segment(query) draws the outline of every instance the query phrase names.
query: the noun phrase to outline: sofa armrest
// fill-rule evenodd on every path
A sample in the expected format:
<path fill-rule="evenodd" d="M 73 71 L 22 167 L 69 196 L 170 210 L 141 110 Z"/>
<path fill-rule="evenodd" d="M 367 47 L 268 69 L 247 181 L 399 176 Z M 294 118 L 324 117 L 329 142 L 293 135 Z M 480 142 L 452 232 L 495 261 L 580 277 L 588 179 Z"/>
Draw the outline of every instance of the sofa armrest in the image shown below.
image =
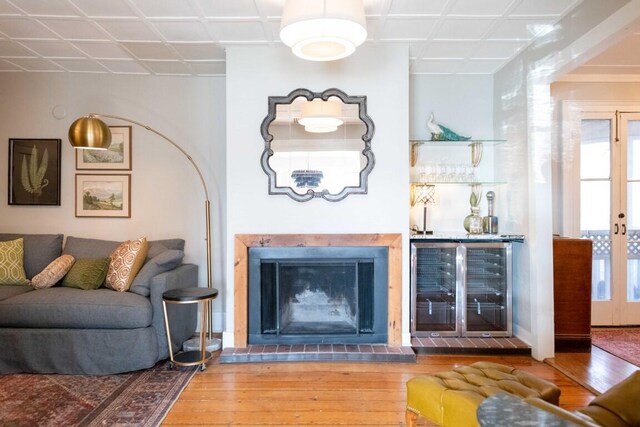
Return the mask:
<path fill-rule="evenodd" d="M 592 419 L 576 412 L 571 412 L 536 397 L 524 398 L 524 401 L 528 404 L 553 414 L 561 418 L 572 422 L 579 426 L 590 427 L 599 427 L 600 425 L 595 423 Z"/>
<path fill-rule="evenodd" d="M 198 266 L 193 264 L 183 264 L 174 269 L 154 276 L 150 282 L 150 300 L 153 308 L 152 325 L 157 332 L 160 360 L 169 357 L 162 304 L 162 294 L 169 290 L 198 286 Z M 181 347 L 183 342 L 192 337 L 196 329 L 198 304 L 187 304 L 181 305 L 167 304 L 169 323 L 171 328 L 172 346 L 175 352 Z"/>

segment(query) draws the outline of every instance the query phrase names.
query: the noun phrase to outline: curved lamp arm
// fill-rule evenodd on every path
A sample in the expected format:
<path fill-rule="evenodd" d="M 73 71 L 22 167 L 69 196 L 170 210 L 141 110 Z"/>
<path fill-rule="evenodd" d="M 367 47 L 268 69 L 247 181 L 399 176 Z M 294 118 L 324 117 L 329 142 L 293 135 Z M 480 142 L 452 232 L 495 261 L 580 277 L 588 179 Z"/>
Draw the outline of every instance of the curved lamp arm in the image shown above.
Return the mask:
<path fill-rule="evenodd" d="M 98 117 L 110 118 L 126 122 L 140 126 L 157 135 L 172 145 L 182 153 L 189 161 L 196 171 L 205 193 L 205 208 L 206 234 L 205 238 L 206 244 L 207 268 L 207 287 L 212 289 L 212 261 L 211 250 L 210 203 L 208 190 L 203 176 L 199 168 L 191 156 L 181 147 L 167 136 L 152 128 L 139 122 L 123 117 L 109 114 L 97 113 L 91 113 L 84 118 L 99 120 Z M 84 119 L 79 119 L 71 125 L 69 133 L 72 140 L 71 135 L 77 123 Z M 93 139 L 94 135 L 84 134 L 79 137 Z M 208 331 L 211 335 L 211 324 Z M 211 322 L 211 316 L 209 316 L 209 322 Z"/>

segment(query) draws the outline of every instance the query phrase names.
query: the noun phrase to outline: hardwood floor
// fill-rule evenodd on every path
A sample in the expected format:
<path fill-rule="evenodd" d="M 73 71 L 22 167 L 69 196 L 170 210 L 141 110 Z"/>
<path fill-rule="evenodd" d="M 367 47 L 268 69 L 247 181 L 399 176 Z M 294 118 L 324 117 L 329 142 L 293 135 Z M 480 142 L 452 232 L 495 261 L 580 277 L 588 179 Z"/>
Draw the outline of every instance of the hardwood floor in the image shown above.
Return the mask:
<path fill-rule="evenodd" d="M 165 426 L 303 426 L 403 426 L 406 400 L 406 381 L 416 375 L 444 371 L 456 366 L 486 360 L 518 367 L 555 383 L 562 389 L 560 405 L 570 410 L 585 406 L 593 398 L 593 394 L 550 365 L 525 356 L 469 356 L 419 355 L 416 364 L 375 363 L 296 362 L 286 363 L 220 364 L 215 357 L 204 372 L 197 372 L 163 422 Z"/>

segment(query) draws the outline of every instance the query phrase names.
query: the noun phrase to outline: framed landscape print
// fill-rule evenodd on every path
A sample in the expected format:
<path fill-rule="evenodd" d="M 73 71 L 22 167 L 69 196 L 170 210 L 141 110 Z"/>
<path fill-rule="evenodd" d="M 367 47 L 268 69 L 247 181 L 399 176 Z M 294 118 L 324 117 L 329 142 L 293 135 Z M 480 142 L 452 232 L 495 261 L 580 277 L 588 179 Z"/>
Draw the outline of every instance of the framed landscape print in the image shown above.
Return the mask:
<path fill-rule="evenodd" d="M 9 139 L 8 198 L 8 205 L 60 205 L 61 157 L 61 139 Z"/>
<path fill-rule="evenodd" d="M 130 193 L 131 187 L 131 176 L 123 174 L 106 175 L 76 174 L 76 217 L 111 217 L 130 218 L 131 214 L 131 197 Z"/>
<path fill-rule="evenodd" d="M 131 126 L 109 126 L 112 136 L 111 146 L 107 150 L 81 149 L 76 150 L 76 170 L 131 170 Z"/>

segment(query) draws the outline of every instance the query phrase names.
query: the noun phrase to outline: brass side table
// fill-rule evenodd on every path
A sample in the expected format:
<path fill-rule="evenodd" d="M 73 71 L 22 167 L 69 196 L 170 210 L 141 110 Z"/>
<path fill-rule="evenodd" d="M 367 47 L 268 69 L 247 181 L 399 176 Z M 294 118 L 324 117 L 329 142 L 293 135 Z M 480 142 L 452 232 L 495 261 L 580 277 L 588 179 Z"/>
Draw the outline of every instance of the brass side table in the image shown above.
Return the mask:
<path fill-rule="evenodd" d="M 205 288 L 194 287 L 190 288 L 177 289 L 164 292 L 162 297 L 163 309 L 167 340 L 170 357 L 170 369 L 174 366 L 192 366 L 199 365 L 202 372 L 206 367 L 205 363 L 212 357 L 212 353 L 208 352 L 206 348 L 207 327 L 208 327 L 211 304 L 218 294 L 218 290 L 213 288 Z M 192 304 L 202 303 L 201 314 L 200 350 L 184 351 L 174 354 L 172 349 L 169 322 L 167 311 L 167 303 L 172 304 Z"/>

